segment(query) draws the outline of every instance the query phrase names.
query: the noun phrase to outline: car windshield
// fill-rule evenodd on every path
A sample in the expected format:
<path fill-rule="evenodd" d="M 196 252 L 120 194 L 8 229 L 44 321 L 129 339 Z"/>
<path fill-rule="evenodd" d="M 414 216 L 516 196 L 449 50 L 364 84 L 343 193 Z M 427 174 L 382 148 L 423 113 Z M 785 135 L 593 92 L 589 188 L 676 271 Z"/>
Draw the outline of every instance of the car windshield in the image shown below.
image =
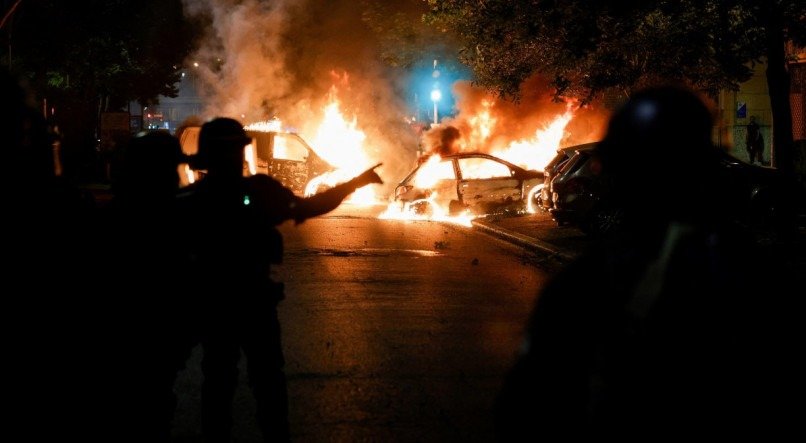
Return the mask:
<path fill-rule="evenodd" d="M 568 150 L 561 150 L 552 160 L 545 168 L 545 172 L 551 172 L 556 170 L 565 162 L 569 159 L 573 152 Z"/>
<path fill-rule="evenodd" d="M 558 175 L 564 175 L 576 169 L 581 166 L 587 156 L 580 152 L 578 152 L 570 158 L 561 165 L 558 170 Z"/>
<path fill-rule="evenodd" d="M 290 160 L 303 162 L 307 160 L 308 152 L 307 148 L 298 140 L 283 134 L 279 133 L 275 135 L 274 144 L 274 154 L 273 158 L 283 160 Z"/>

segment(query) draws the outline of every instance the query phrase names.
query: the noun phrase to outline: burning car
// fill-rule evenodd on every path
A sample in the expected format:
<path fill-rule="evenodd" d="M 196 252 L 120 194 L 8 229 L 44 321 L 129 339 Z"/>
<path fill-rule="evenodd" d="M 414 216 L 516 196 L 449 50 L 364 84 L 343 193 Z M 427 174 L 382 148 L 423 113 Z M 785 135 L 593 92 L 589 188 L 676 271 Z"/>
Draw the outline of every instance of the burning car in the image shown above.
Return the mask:
<path fill-rule="evenodd" d="M 482 153 L 460 153 L 443 156 L 434 155 L 421 162 L 395 189 L 394 200 L 401 205 L 408 205 L 419 213 L 427 213 L 436 207 L 446 209 L 450 215 L 457 215 L 466 211 L 475 215 L 482 215 L 510 211 L 525 211 L 532 194 L 538 190 L 544 181 L 543 173 L 535 170 L 528 170 L 491 155 Z"/>
<path fill-rule="evenodd" d="M 247 135 L 253 139 L 252 143 L 246 147 L 246 157 L 245 174 L 264 173 L 273 177 L 299 195 L 304 195 L 307 185 L 314 178 L 336 169 L 317 155 L 313 149 L 296 133 L 273 131 L 263 131 L 246 129 Z M 180 136 L 180 142 L 184 155 L 194 155 L 198 149 L 198 140 L 201 127 L 197 126 L 185 127 Z M 191 171 L 187 169 L 186 174 L 182 174 L 183 185 L 194 182 L 204 171 Z"/>

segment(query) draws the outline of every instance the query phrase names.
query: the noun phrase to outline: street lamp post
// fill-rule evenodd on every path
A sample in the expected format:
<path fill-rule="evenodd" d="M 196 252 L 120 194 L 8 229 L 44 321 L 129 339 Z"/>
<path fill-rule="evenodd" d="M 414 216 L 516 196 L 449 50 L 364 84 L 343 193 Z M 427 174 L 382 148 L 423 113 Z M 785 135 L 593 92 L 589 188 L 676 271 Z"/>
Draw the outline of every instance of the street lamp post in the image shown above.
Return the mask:
<path fill-rule="evenodd" d="M 438 124 L 438 111 L 437 104 L 438 102 L 441 98 L 441 92 L 440 90 L 435 88 L 431 92 L 431 98 L 434 104 L 434 125 Z"/>

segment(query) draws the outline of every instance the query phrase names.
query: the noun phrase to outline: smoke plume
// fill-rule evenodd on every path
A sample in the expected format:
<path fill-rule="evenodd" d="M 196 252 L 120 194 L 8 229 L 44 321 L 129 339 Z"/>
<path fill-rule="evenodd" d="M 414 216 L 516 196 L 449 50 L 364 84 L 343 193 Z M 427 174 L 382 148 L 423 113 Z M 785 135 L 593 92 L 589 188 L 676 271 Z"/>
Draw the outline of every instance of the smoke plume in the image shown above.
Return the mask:
<path fill-rule="evenodd" d="M 404 118 L 408 113 L 404 101 L 406 80 L 400 70 L 395 71 L 382 61 L 382 48 L 377 37 L 362 19 L 363 3 L 352 0 L 183 0 L 187 15 L 204 27 L 204 36 L 191 60 L 201 84 L 200 92 L 206 104 L 204 119 L 222 115 L 235 118 L 247 124 L 276 117 L 311 142 L 322 120 L 324 108 L 333 94 L 339 100 L 341 113 L 349 120 L 355 119 L 357 126 L 366 136 L 364 146 L 372 163 L 384 162 L 380 172 L 388 185 L 384 190 L 388 196 L 394 184 L 405 176 L 414 164 L 418 152 L 445 149 L 445 127 L 457 128 L 460 136 L 449 149 L 492 152 L 518 140 L 528 139 L 567 109 L 566 103 L 552 101 L 552 90 L 546 81 L 536 78 L 524 83 L 522 99 L 518 103 L 502 100 L 465 82 L 454 84 L 457 107 L 452 118 L 445 119 L 420 140 Z M 594 106 L 576 110 L 561 145 L 570 145 L 594 140 L 600 137 L 607 113 Z M 383 7 L 411 9 L 416 0 Z M 492 119 L 485 125 L 479 121 L 485 114 Z"/>
<path fill-rule="evenodd" d="M 204 37 L 190 62 L 200 64 L 195 68 L 201 81 L 201 94 L 206 103 L 204 119 L 219 116 L 233 117 L 246 124 L 277 117 L 310 141 L 323 116 L 322 112 L 332 93 L 340 100 L 342 114 L 349 119 L 355 118 L 359 129 L 367 135 L 364 144 L 373 161 L 385 163 L 380 172 L 389 183 L 403 177 L 414 161 L 417 147 L 417 137 L 404 122 L 405 104 L 399 99 L 402 80 L 379 60 L 379 49 L 371 30 L 361 21 L 361 6 L 352 0 L 333 0 L 325 2 L 313 0 L 183 0 L 186 12 L 191 18 L 205 26 Z"/>
<path fill-rule="evenodd" d="M 557 101 L 553 99 L 554 90 L 546 80 L 536 76 L 523 84 L 521 90 L 522 96 L 519 101 L 504 100 L 489 91 L 472 86 L 470 82 L 463 81 L 455 83 L 452 91 L 456 97 L 457 109 L 453 118 L 446 119 L 425 134 L 425 139 L 431 150 L 436 142 L 442 139 L 442 132 L 447 128 L 456 127 L 460 131 L 459 151 L 477 151 L 489 153 L 506 147 L 515 141 L 528 139 L 534 137 L 536 130 L 547 127 L 552 121 L 566 112 L 569 106 L 574 109 L 572 118 L 566 127 L 559 147 L 569 146 L 598 140 L 602 137 L 610 111 L 605 108 L 602 103 L 596 102 L 580 108 L 572 101 L 564 100 Z M 488 132 L 480 133 L 482 127 Z"/>

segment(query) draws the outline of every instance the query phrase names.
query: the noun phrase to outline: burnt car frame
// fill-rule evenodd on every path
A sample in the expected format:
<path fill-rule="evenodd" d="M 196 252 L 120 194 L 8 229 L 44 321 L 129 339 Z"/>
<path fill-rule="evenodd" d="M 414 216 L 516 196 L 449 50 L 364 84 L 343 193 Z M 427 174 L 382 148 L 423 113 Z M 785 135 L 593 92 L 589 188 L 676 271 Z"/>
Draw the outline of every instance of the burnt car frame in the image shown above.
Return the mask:
<path fill-rule="evenodd" d="M 247 136 L 253 139 L 251 145 L 254 150 L 255 168 L 257 173 L 263 173 L 271 176 L 298 195 L 303 195 L 307 184 L 316 177 L 336 169 L 316 154 L 312 147 L 301 137 L 295 133 L 270 131 L 271 132 L 246 130 Z M 198 138 L 201 127 L 193 126 L 184 129 L 180 135 L 180 142 L 184 154 L 190 156 L 195 154 L 198 150 Z M 194 171 L 197 176 L 203 175 L 205 171 Z M 245 175 L 249 173 L 245 164 Z"/>
<path fill-rule="evenodd" d="M 543 183 L 543 174 L 539 171 L 525 169 L 492 155 L 474 152 L 467 152 L 442 156 L 436 166 L 424 160 L 402 180 L 395 189 L 394 199 L 401 204 L 409 203 L 420 206 L 418 212 L 428 211 L 429 206 L 433 203 L 448 209 L 450 215 L 454 215 L 467 211 L 475 215 L 483 215 L 513 211 L 521 212 L 527 209 L 529 196 Z M 434 169 L 437 175 L 432 185 L 425 187 L 418 185 L 418 175 L 427 166 Z"/>

